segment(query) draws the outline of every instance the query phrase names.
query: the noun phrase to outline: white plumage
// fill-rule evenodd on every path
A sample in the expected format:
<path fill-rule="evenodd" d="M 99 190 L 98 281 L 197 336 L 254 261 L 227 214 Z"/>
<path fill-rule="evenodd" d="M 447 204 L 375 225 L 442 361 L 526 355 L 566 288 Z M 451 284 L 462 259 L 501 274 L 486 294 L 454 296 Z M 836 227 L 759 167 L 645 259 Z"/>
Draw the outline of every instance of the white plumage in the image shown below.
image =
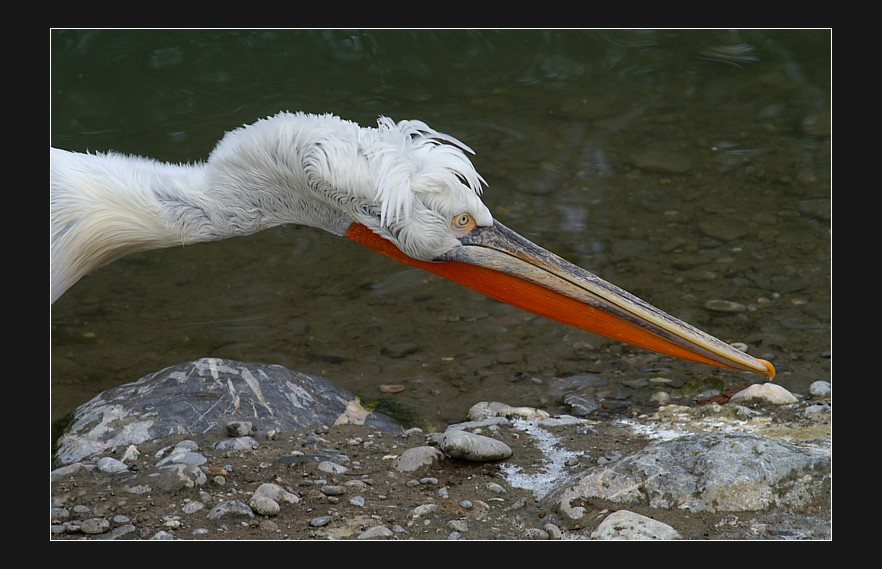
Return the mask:
<path fill-rule="evenodd" d="M 50 303 L 56 300 L 85 274 L 128 253 L 150 249 L 188 244 L 250 234 L 281 224 L 310 225 L 341 236 L 354 221 L 366 226 L 415 259 L 432 260 L 458 244 L 449 224 L 452 217 L 466 212 L 481 225 L 492 225 L 492 216 L 479 198 L 484 181 L 463 151 L 471 151 L 454 138 L 435 131 L 419 120 L 397 122 L 381 116 L 377 128 L 365 128 L 335 116 L 284 112 L 227 133 L 203 164 L 176 165 L 116 153 L 86 154 L 50 149 Z"/>

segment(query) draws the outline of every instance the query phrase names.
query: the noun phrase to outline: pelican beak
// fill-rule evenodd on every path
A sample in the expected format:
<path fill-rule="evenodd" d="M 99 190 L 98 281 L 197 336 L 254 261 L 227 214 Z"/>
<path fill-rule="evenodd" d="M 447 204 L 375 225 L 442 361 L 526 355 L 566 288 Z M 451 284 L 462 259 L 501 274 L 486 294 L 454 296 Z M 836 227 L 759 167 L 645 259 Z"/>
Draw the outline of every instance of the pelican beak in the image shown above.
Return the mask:
<path fill-rule="evenodd" d="M 434 262 L 416 260 L 404 254 L 391 243 L 359 224 L 353 224 L 347 233 L 347 237 L 403 263 L 432 272 L 496 299 L 544 317 L 617 340 L 668 355 L 707 364 L 757 373 L 774 379 L 775 369 L 769 361 L 755 358 L 704 332 L 670 315 L 612 284 L 534 244 L 498 222 L 491 226 L 478 228 L 461 238 L 462 245 Z"/>

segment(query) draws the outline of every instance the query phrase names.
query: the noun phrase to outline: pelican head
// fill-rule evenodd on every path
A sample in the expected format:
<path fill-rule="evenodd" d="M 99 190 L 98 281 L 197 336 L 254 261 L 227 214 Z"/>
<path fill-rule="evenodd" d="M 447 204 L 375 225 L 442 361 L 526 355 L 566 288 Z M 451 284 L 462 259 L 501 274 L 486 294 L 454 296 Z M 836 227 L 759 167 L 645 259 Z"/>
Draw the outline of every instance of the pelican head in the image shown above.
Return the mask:
<path fill-rule="evenodd" d="M 381 116 L 376 128 L 366 128 L 332 115 L 281 113 L 227 133 L 203 164 L 177 165 L 117 154 L 86 154 L 50 149 L 50 299 L 52 303 L 87 272 L 133 251 L 222 239 L 285 224 L 309 225 L 348 238 L 407 265 L 430 271 L 504 302 L 557 321 L 675 357 L 775 377 L 773 364 L 753 357 L 689 325 L 533 243 L 496 221 L 480 198 L 485 183 L 467 156 L 472 152 L 465 144 L 416 120 L 396 122 Z"/>

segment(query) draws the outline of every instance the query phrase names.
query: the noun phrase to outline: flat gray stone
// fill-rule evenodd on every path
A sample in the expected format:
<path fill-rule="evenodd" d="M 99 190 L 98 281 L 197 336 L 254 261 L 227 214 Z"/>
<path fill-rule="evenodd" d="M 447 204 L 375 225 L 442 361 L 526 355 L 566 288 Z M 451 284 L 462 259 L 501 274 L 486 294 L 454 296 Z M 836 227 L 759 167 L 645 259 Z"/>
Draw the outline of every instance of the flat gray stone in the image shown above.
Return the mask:
<path fill-rule="evenodd" d="M 247 422 L 258 432 L 295 430 L 309 425 L 364 424 L 392 432 L 401 432 L 400 426 L 388 417 L 367 411 L 353 394 L 321 378 L 290 370 L 281 366 L 249 363 L 213 358 L 204 358 L 196 361 L 175 365 L 135 381 L 101 393 L 75 411 L 72 423 L 59 441 L 54 463 L 57 467 L 95 458 L 112 450 L 180 434 L 188 435 L 210 432 L 227 433 L 227 425 L 233 421 Z"/>

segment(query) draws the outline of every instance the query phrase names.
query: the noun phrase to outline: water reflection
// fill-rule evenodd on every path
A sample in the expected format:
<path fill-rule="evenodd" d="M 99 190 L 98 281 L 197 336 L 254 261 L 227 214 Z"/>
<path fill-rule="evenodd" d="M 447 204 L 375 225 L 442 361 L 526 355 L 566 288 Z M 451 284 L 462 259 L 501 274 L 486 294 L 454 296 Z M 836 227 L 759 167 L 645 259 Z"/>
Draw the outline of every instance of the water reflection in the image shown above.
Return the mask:
<path fill-rule="evenodd" d="M 52 143 L 73 150 L 116 150 L 176 161 L 203 160 L 224 131 L 284 109 L 335 113 L 369 125 L 380 115 L 420 119 L 465 141 L 476 150 L 475 165 L 491 185 L 484 199 L 499 220 L 533 240 L 726 340 L 746 342 L 754 355 L 771 358 L 781 371 L 780 382 L 799 391 L 816 379 L 829 379 L 830 34 L 819 31 L 538 30 L 534 31 L 348 30 L 258 31 L 125 31 L 57 31 L 52 34 Z M 409 388 L 396 399 L 441 420 L 457 420 L 476 397 L 496 395 L 513 404 L 550 404 L 555 396 L 546 387 L 578 373 L 599 373 L 611 381 L 662 373 L 680 377 L 720 373 L 639 352 L 528 315 L 472 294 L 433 276 L 396 265 L 341 240 L 304 228 L 280 228 L 252 237 L 134 256 L 102 269 L 70 290 L 52 309 L 52 414 L 54 419 L 99 391 L 181 361 L 210 356 L 274 363 L 325 376 L 358 393 L 374 396 L 378 383 L 405 383 Z M 740 303 L 748 309 L 738 313 L 713 312 L 703 307 L 713 298 Z M 408 341 L 417 346 L 398 358 L 385 355 L 382 348 Z"/>

